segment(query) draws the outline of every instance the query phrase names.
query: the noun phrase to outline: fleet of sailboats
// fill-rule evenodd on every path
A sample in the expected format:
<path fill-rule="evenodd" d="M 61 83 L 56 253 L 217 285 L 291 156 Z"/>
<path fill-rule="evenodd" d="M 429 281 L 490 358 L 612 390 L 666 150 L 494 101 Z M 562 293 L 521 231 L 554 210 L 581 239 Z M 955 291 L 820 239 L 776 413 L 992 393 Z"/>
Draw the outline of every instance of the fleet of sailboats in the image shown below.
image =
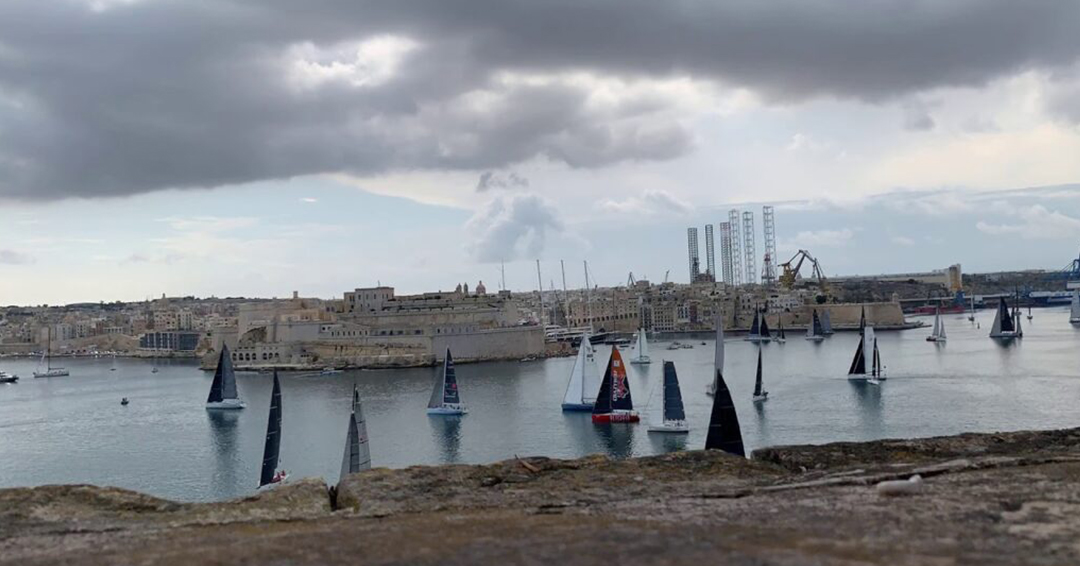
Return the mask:
<path fill-rule="evenodd" d="M 468 412 L 466 407 L 461 403 L 452 356 L 449 347 L 446 351 L 441 372 L 436 380 L 428 405 L 427 411 L 428 415 L 463 415 Z"/>
<path fill-rule="evenodd" d="M 936 308 L 933 329 L 931 335 L 926 338 L 927 341 L 932 342 L 945 342 L 947 338 L 944 324 L 941 318 L 940 306 Z"/>
<path fill-rule="evenodd" d="M 649 354 L 647 338 L 645 328 L 640 328 L 637 334 L 636 348 L 636 356 L 630 360 L 632 364 L 650 364 L 651 360 Z"/>
<path fill-rule="evenodd" d="M 206 403 L 206 408 L 210 410 L 236 410 L 245 408 L 245 403 L 239 398 L 234 369 L 231 361 L 231 357 L 228 347 L 223 344 L 219 357 L 214 377 Z"/>
<path fill-rule="evenodd" d="M 638 413 L 634 411 L 629 381 L 625 366 L 618 348 L 612 348 L 611 353 L 592 412 L 592 422 L 600 423 L 638 422 L 640 419 Z"/>
<path fill-rule="evenodd" d="M 663 402 L 660 422 L 652 425 L 648 428 L 648 432 L 669 433 L 689 433 L 689 427 L 686 417 L 681 391 L 674 362 L 670 361 L 664 361 Z"/>
<path fill-rule="evenodd" d="M 586 334 L 582 336 L 578 351 L 567 385 L 562 404 L 562 411 L 592 411 L 595 401 L 592 392 L 596 391 L 599 384 L 594 377 L 597 373 L 594 355 L 589 336 Z"/>

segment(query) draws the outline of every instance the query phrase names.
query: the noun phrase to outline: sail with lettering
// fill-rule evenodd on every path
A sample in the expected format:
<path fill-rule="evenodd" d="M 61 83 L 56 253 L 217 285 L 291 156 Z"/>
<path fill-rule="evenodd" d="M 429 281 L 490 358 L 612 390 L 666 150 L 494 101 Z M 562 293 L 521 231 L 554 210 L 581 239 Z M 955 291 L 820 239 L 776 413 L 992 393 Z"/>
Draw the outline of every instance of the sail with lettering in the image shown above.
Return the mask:
<path fill-rule="evenodd" d="M 358 386 L 354 385 L 351 412 L 348 420 L 345 450 L 342 463 L 341 476 L 342 481 L 349 474 L 355 473 L 372 468 L 366 426 L 366 422 L 363 412 Z"/>
<path fill-rule="evenodd" d="M 722 319 L 718 314 L 716 322 L 717 327 L 716 348 L 714 354 L 714 371 L 712 387 L 713 402 L 705 445 L 705 449 L 716 449 L 740 456 L 746 457 L 737 416 L 730 392 L 723 377 L 724 353 Z"/>
<path fill-rule="evenodd" d="M 445 354 L 442 369 L 434 385 L 427 410 L 428 415 L 462 415 L 467 413 L 466 407 L 461 403 L 455 369 L 451 353 L 448 347 Z"/>
<path fill-rule="evenodd" d="M 242 409 L 246 406 L 239 397 L 233 365 L 231 361 L 231 355 L 227 346 L 223 344 L 219 357 L 214 377 L 206 403 L 206 408 L 227 410 Z"/>
<path fill-rule="evenodd" d="M 639 422 L 639 414 L 633 410 L 633 404 L 627 372 L 618 348 L 613 347 L 605 373 L 602 380 L 597 398 L 593 408 L 592 419 L 593 423 L 618 423 Z"/>
<path fill-rule="evenodd" d="M 674 361 L 664 361 L 662 421 L 649 427 L 649 432 L 689 433 L 689 428 L 686 418 L 682 396 Z"/>
<path fill-rule="evenodd" d="M 259 487 L 282 483 L 287 479 L 287 472 L 278 469 L 282 426 L 282 416 L 281 389 L 277 371 L 275 370 L 273 376 L 273 384 L 267 430 L 264 446 L 264 450 L 261 470 Z"/>

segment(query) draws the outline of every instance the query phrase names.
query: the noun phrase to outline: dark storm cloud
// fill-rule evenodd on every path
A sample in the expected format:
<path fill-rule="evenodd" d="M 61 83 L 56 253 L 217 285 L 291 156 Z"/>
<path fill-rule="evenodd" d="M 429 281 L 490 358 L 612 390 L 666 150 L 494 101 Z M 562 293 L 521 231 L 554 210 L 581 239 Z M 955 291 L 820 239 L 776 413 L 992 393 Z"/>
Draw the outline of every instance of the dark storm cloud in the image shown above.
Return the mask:
<path fill-rule="evenodd" d="M 98 1 L 99 11 L 77 1 L 6 0 L 0 3 L 0 197 L 35 199 L 129 194 L 171 187 L 204 187 L 325 172 L 365 174 L 418 169 L 495 170 L 539 155 L 577 167 L 596 167 L 627 160 L 663 160 L 684 154 L 693 146 L 690 134 L 667 110 L 672 102 L 643 95 L 603 108 L 589 102 L 589 85 L 567 81 L 500 81 L 499 72 L 536 73 L 583 71 L 629 79 L 689 76 L 749 88 L 774 101 L 833 96 L 879 101 L 943 85 L 974 85 L 1027 68 L 1057 68 L 1077 60 L 1080 3 L 1070 0 L 958 0 L 949 2 L 886 0 L 786 0 L 777 2 L 697 0 L 554 0 L 527 2 L 500 0 L 288 0 L 144 0 L 132 3 Z M 345 44 L 384 35 L 407 37 L 419 43 L 384 80 L 359 83 L 339 80 L 296 86 L 287 64 L 292 49 L 311 43 L 317 61 L 329 65 Z"/>

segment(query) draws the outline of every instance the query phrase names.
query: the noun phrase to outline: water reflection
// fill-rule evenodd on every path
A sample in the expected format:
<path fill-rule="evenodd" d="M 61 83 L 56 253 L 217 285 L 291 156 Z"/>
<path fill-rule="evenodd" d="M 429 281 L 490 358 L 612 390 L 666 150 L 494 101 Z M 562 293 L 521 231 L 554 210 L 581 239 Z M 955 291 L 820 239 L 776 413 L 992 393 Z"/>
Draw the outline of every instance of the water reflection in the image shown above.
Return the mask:
<path fill-rule="evenodd" d="M 770 446 L 772 443 L 769 427 L 769 421 L 766 417 L 766 408 L 767 402 L 756 402 L 751 405 L 753 405 L 757 428 L 757 434 L 758 438 L 757 443 L 758 446 Z"/>
<path fill-rule="evenodd" d="M 653 448 L 655 453 L 662 453 L 686 450 L 687 448 L 688 434 L 660 433 L 648 434 L 649 441 Z"/>
<path fill-rule="evenodd" d="M 633 455 L 633 445 L 634 429 L 638 426 L 624 423 L 595 423 L 594 429 L 601 442 L 607 454 L 615 458 L 626 458 Z"/>
<path fill-rule="evenodd" d="M 434 440 L 442 452 L 442 463 L 460 463 L 460 455 L 461 425 L 462 416 L 456 415 L 429 416 Z"/>
<path fill-rule="evenodd" d="M 877 385 L 871 384 L 863 380 L 848 380 L 854 392 L 859 411 L 860 430 L 870 438 L 879 438 L 884 436 L 882 389 L 886 384 Z"/>
<path fill-rule="evenodd" d="M 229 411 L 206 411 L 209 426 L 210 442 L 213 448 L 214 464 L 212 485 L 220 486 L 224 493 L 232 493 L 232 487 L 241 485 L 240 473 L 245 469 L 238 455 L 240 451 L 238 442 L 240 411 Z"/>

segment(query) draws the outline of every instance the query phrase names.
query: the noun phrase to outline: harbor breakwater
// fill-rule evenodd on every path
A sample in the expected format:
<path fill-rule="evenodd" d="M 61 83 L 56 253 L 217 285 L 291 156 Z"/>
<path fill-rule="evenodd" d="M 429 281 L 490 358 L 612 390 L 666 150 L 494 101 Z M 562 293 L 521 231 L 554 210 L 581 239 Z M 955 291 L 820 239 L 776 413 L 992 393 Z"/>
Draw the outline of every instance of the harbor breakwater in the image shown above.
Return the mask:
<path fill-rule="evenodd" d="M 1080 564 L 1080 429 L 1050 431 L 974 434 L 938 438 L 764 448 L 747 460 L 712 451 L 688 451 L 620 461 L 598 456 L 574 460 L 517 458 L 494 464 L 375 469 L 351 476 L 331 490 L 320 480 L 306 479 L 240 500 L 200 504 L 178 503 L 115 488 L 88 486 L 49 486 L 0 490 L 0 564 L 192 564 L 269 563 L 314 564 L 376 563 L 455 564 L 544 562 L 574 564 L 659 563 L 790 564 Z M 886 497 L 874 490 L 876 483 L 915 475 L 925 478 L 920 491 L 906 496 Z"/>

